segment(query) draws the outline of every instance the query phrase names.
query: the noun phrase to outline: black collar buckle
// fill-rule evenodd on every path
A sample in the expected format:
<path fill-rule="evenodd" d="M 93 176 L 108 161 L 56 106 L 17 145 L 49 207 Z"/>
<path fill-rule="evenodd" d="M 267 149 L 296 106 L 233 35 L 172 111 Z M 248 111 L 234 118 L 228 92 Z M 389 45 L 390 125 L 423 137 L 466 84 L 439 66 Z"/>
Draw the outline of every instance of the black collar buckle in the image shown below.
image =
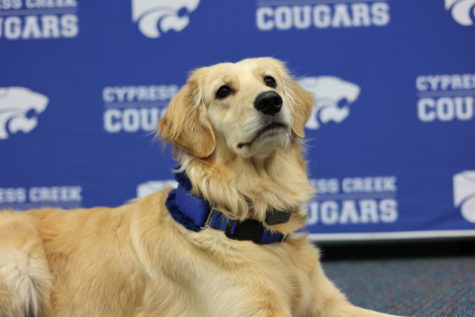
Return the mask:
<path fill-rule="evenodd" d="M 289 211 L 271 210 L 273 211 L 268 211 L 266 217 L 265 222 L 269 225 L 273 225 L 280 224 L 288 222 L 291 216 L 291 212 Z"/>
<path fill-rule="evenodd" d="M 250 240 L 256 243 L 260 243 L 263 233 L 265 229 L 263 225 L 259 221 L 252 219 L 246 219 L 238 224 L 235 228 L 230 221 L 225 231 L 226 236 L 231 239 L 243 241 L 246 240 Z"/>

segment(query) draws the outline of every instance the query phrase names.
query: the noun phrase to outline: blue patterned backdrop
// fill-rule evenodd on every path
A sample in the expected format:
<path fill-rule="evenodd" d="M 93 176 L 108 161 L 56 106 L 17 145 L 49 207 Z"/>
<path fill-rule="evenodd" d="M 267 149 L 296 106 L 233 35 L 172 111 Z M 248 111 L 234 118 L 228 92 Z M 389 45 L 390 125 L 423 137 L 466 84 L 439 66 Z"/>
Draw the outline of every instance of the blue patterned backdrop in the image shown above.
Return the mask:
<path fill-rule="evenodd" d="M 0 208 L 24 209 L 42 206 L 59 206 L 65 208 L 119 205 L 134 197 L 145 195 L 173 182 L 170 170 L 176 164 L 153 138 L 153 132 L 168 103 L 192 69 L 220 62 L 258 56 L 271 56 L 284 60 L 302 85 L 316 96 L 318 101 L 307 124 L 309 173 L 320 194 L 308 205 L 308 228 L 314 238 L 327 239 L 378 237 L 413 237 L 475 234 L 475 0 L 254 0 L 250 1 L 160 0 L 95 1 L 75 0 L 0 0 Z"/>

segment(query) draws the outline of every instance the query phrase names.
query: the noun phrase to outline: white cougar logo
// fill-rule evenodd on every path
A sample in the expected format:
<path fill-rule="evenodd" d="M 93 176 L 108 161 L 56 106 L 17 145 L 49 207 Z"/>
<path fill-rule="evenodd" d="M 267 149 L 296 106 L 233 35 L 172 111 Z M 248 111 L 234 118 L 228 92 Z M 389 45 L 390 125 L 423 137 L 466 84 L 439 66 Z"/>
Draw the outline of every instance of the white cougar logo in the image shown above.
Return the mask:
<path fill-rule="evenodd" d="M 163 33 L 173 30 L 178 32 L 184 29 L 189 23 L 189 14 L 196 9 L 199 3 L 199 0 L 132 0 L 132 17 L 133 21 L 138 23 L 140 31 L 146 36 L 150 38 L 158 38 Z"/>
<path fill-rule="evenodd" d="M 0 139 L 7 139 L 9 135 L 20 131 L 27 133 L 34 129 L 37 125 L 37 116 L 45 110 L 49 101 L 47 97 L 38 93 L 34 92 L 27 88 L 19 87 L 9 87 L 7 88 L 0 88 Z"/>
<path fill-rule="evenodd" d="M 451 10 L 452 15 L 456 22 L 460 24 L 465 26 L 469 26 L 474 24 L 473 18 L 475 17 L 475 0 L 445 0 L 445 7 L 447 10 Z"/>
<path fill-rule="evenodd" d="M 475 171 L 465 171 L 454 175 L 453 179 L 454 201 L 454 205 L 456 208 L 460 208 L 460 211 L 465 219 L 470 222 L 475 223 Z"/>
<path fill-rule="evenodd" d="M 354 84 L 340 79 L 341 78 L 330 76 L 322 76 L 320 77 L 305 77 L 300 79 L 299 83 L 304 88 L 309 91 L 315 96 L 316 100 L 312 113 L 306 124 L 306 128 L 311 129 L 318 129 L 322 123 L 323 124 L 333 121 L 339 123 L 346 119 L 350 113 L 349 106 L 352 103 L 357 99 L 360 93 L 360 87 Z"/>

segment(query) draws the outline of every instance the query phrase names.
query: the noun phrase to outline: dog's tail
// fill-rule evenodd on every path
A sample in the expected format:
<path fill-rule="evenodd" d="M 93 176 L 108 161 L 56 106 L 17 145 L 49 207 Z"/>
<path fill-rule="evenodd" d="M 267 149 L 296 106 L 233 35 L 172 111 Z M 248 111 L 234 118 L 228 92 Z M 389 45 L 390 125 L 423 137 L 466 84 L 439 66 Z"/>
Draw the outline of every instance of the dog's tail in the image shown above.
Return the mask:
<path fill-rule="evenodd" d="M 10 214 L 12 215 L 0 215 L 0 317 L 34 317 L 41 316 L 45 311 L 49 301 L 49 296 L 52 286 L 52 279 L 49 271 L 42 244 L 32 223 L 23 217 Z"/>

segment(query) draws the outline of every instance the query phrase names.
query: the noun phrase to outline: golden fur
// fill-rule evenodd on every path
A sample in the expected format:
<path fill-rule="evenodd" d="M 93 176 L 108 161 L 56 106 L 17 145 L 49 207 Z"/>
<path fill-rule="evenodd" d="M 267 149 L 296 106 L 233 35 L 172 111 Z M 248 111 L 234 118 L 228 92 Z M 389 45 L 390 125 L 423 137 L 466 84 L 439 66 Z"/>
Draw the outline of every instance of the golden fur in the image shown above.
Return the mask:
<path fill-rule="evenodd" d="M 314 193 L 307 177 L 300 139 L 304 136 L 304 123 L 310 114 L 313 102 L 311 95 L 290 78 L 284 64 L 272 58 L 258 58 L 197 69 L 172 101 L 166 115 L 160 122 L 159 135 L 174 146 L 176 155 L 193 184 L 193 192 L 202 196 L 231 217 L 242 219 L 252 218 L 264 221 L 268 208 L 293 211 L 290 222 L 269 227 L 289 235 L 284 242 L 265 245 L 227 239 L 223 232 L 208 228 L 197 233 L 186 229 L 172 219 L 164 203 L 170 188 L 131 202 L 118 208 L 98 208 L 67 211 L 52 209 L 33 210 L 23 213 L 8 211 L 0 213 L 0 317 L 36 316 L 47 317 L 123 316 L 146 317 L 202 316 L 207 317 L 283 317 L 298 316 L 341 317 L 345 316 L 364 317 L 390 316 L 352 306 L 325 276 L 319 263 L 319 252 L 302 234 L 293 233 L 306 221 L 303 206 Z M 258 93 L 273 90 L 283 96 L 282 108 L 273 120 L 254 109 L 253 103 Z M 275 119 L 284 122 L 287 128 L 276 129 L 258 136 L 256 131 Z M 226 98 L 216 99 L 216 90 L 223 85 L 228 85 L 233 93 Z M 278 84 L 275 88 L 265 86 L 263 76 L 273 76 Z"/>

